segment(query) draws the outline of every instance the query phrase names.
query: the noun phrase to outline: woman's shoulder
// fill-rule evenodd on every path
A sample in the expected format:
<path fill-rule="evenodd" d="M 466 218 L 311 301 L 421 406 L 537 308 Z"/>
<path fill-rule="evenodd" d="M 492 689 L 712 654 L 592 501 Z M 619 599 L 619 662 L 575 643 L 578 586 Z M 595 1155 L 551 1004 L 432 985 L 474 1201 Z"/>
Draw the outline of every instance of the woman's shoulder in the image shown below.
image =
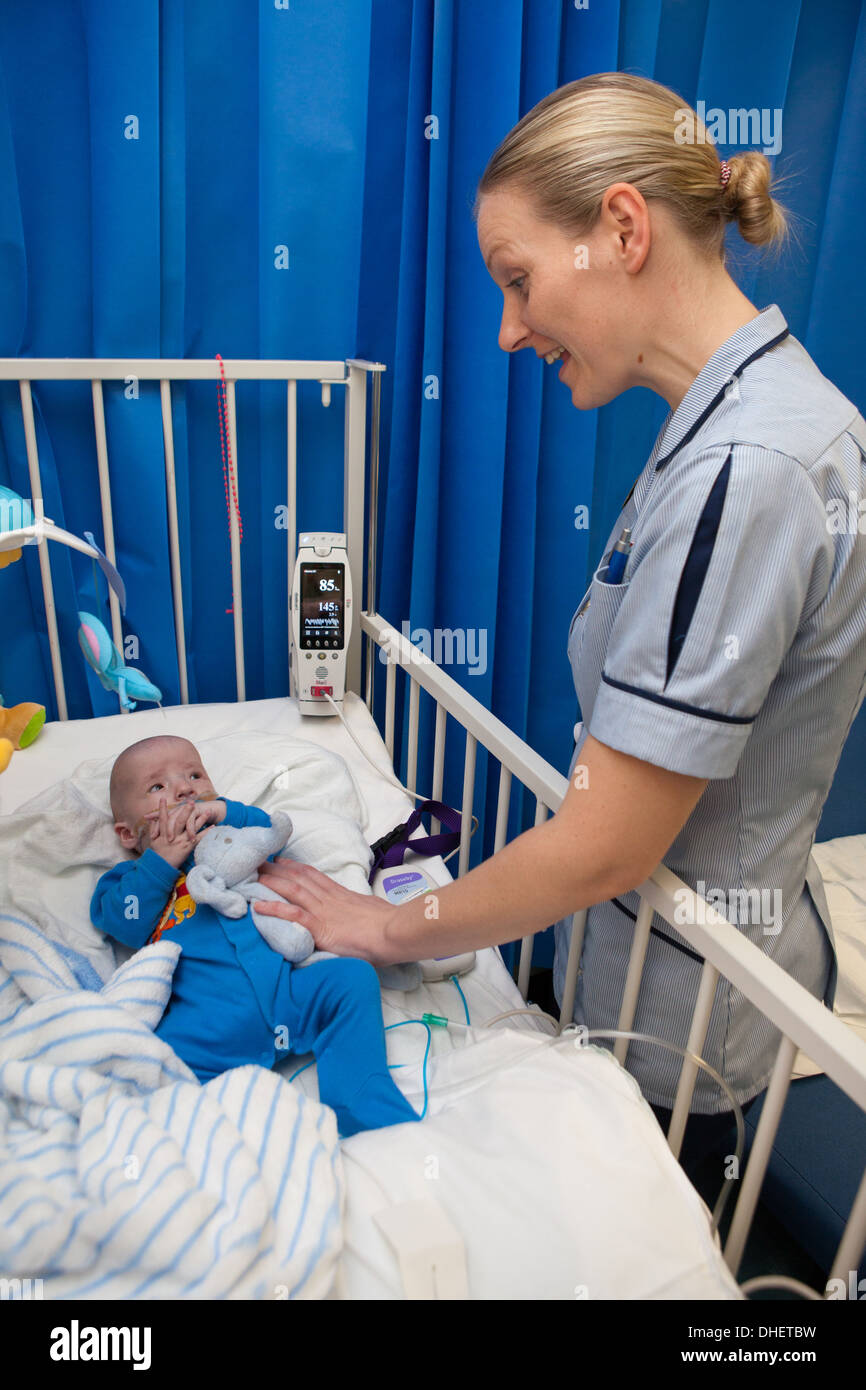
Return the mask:
<path fill-rule="evenodd" d="M 694 441 L 694 447 L 706 448 L 709 444 L 750 446 L 785 455 L 808 470 L 853 450 L 866 456 L 866 422 L 856 406 L 821 371 L 801 343 L 790 334 L 777 347 L 754 362 L 733 382 L 722 407 Z"/>

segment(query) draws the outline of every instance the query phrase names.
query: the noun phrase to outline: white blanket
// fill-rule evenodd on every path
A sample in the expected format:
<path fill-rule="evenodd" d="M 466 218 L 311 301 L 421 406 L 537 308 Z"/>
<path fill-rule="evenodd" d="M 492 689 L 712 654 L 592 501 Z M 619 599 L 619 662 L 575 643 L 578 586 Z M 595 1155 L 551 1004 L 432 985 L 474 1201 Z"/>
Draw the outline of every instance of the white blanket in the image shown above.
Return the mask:
<path fill-rule="evenodd" d="M 240 1067 L 203 1086 L 153 1030 L 167 1004 L 180 947 L 163 940 L 136 953 L 99 992 L 81 989 L 64 957 L 30 925 L 2 913 L 0 927 L 0 1273 L 6 1279 L 40 1279 L 45 1299 L 322 1298 L 331 1286 L 341 1245 L 344 1184 L 334 1114 L 259 1066 Z"/>

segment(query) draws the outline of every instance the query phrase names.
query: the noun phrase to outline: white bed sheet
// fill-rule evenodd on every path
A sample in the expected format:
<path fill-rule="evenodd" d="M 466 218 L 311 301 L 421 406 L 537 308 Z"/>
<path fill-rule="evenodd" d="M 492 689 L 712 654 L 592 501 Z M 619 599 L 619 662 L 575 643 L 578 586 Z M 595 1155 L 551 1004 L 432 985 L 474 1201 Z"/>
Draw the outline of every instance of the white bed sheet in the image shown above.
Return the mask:
<path fill-rule="evenodd" d="M 822 875 L 836 943 L 839 975 L 833 1012 L 866 1042 L 866 834 L 831 839 L 813 845 L 813 855 Z M 793 1073 L 796 1078 L 818 1074 L 820 1070 L 801 1050 L 795 1059 Z"/>
<path fill-rule="evenodd" d="M 635 1083 L 604 1050 L 549 1043 L 544 1021 L 519 1016 L 486 1032 L 480 1024 L 524 1004 L 496 949 L 478 952 L 476 968 L 460 980 L 473 1029 L 433 1029 L 427 1068 L 428 1106 L 425 1122 L 357 1135 L 342 1145 L 347 1187 L 345 1245 L 335 1297 L 400 1298 L 402 1289 L 398 1265 L 373 1220 L 375 1212 L 418 1196 L 435 1196 L 464 1235 L 472 1298 L 737 1298 L 739 1293 L 710 1234 L 708 1213 L 674 1159 Z M 342 756 L 349 765 L 365 807 L 364 833 L 370 842 L 407 817 L 412 803 L 384 779 L 393 774 L 384 744 L 362 699 L 349 695 L 343 714 L 382 776 L 369 766 L 337 719 L 302 717 L 290 699 L 172 708 L 46 726 L 37 743 L 15 757 L 0 781 L 0 813 L 6 814 L 72 772 L 83 760 L 113 756 L 134 740 L 164 731 L 199 740 L 252 731 L 306 738 Z M 465 1023 L 464 1004 L 453 983 L 446 981 L 406 993 L 383 991 L 384 1024 L 416 1020 L 426 1010 Z M 418 1112 L 424 1104 L 423 1067 L 427 1031 L 417 1023 L 388 1031 L 388 1052 L 395 1080 Z M 450 876 L 441 859 L 423 861 L 434 880 L 447 884 Z M 317 1097 L 315 1065 L 293 1083 Z M 289 1077 L 308 1059 L 291 1057 L 280 1070 Z"/>

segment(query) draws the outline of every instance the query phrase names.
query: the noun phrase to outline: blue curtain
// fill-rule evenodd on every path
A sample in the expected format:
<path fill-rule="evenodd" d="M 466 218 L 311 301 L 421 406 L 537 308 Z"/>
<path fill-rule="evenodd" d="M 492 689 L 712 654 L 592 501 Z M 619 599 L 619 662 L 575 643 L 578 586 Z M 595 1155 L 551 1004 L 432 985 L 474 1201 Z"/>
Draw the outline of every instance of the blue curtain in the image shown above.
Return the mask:
<path fill-rule="evenodd" d="M 587 0 L 170 0 L 43 1 L 37 6 L 0 5 L 0 356 L 365 357 L 385 362 L 381 451 L 379 608 L 392 623 L 440 643 L 451 675 L 558 768 L 567 768 L 576 706 L 564 647 L 569 620 L 622 498 L 645 461 L 667 405 L 649 392 L 635 389 L 597 412 L 576 413 L 566 390 L 531 352 L 509 357 L 496 346 L 502 295 L 484 270 L 470 213 L 476 183 L 497 142 L 536 101 L 559 85 L 595 71 L 626 68 L 671 85 L 692 105 L 782 109 L 783 145 L 774 162 L 798 226 L 798 242 L 775 263 L 730 236 L 735 278 L 760 309 L 775 300 L 824 373 L 865 409 L 866 287 L 858 246 L 866 155 L 866 22 L 860 0 Z M 178 700 L 157 386 L 105 390 L 120 566 L 130 595 L 125 630 L 138 638 L 140 663 L 171 702 Z M 178 390 L 175 411 L 193 700 L 234 698 L 228 529 L 214 386 Z M 274 388 L 238 388 L 248 696 L 286 693 L 286 535 L 274 522 L 284 497 L 284 396 Z M 47 514 L 73 531 L 102 536 L 89 388 L 42 384 L 34 389 Z M 55 712 L 35 558 L 1 571 L 0 688 L 8 701 L 39 699 Z M 299 388 L 302 473 L 299 521 L 306 528 L 336 528 L 343 436 L 341 393 L 326 411 L 314 385 Z M 56 546 L 51 554 L 72 716 L 116 710 L 76 656 L 77 609 L 94 606 L 89 565 Z M 866 719 L 855 721 L 819 834 L 866 830 L 859 775 L 866 762 Z M 0 482 L 30 495 L 15 388 L 0 391 Z M 476 811 L 482 822 L 472 860 L 491 843 L 498 774 L 480 759 Z M 450 740 L 445 793 L 459 800 L 463 741 Z M 512 832 L 535 813 L 515 798 Z M 431 715 L 424 709 L 423 745 L 429 752 Z"/>

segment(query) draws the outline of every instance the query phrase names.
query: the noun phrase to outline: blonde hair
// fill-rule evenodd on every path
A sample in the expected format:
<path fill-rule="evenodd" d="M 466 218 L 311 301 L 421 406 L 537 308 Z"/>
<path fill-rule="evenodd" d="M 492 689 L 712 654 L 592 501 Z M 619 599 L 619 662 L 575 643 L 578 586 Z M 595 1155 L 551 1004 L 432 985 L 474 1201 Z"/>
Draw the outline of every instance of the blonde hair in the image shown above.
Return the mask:
<path fill-rule="evenodd" d="M 611 72 L 586 77 L 560 87 L 544 98 L 515 125 L 491 156 L 477 189 L 472 218 L 477 220 L 482 197 L 493 190 L 506 187 L 527 195 L 538 216 L 577 236 L 590 234 L 599 218 L 604 191 L 614 183 L 631 183 L 649 203 L 653 198 L 665 204 L 699 248 L 725 261 L 724 224 L 735 219 L 742 237 L 754 245 L 783 245 L 790 233 L 785 209 L 770 195 L 771 167 L 764 154 L 752 150 L 730 157 L 728 186 L 721 185 L 721 163 L 715 146 L 696 113 L 672 89 L 634 74 Z"/>

